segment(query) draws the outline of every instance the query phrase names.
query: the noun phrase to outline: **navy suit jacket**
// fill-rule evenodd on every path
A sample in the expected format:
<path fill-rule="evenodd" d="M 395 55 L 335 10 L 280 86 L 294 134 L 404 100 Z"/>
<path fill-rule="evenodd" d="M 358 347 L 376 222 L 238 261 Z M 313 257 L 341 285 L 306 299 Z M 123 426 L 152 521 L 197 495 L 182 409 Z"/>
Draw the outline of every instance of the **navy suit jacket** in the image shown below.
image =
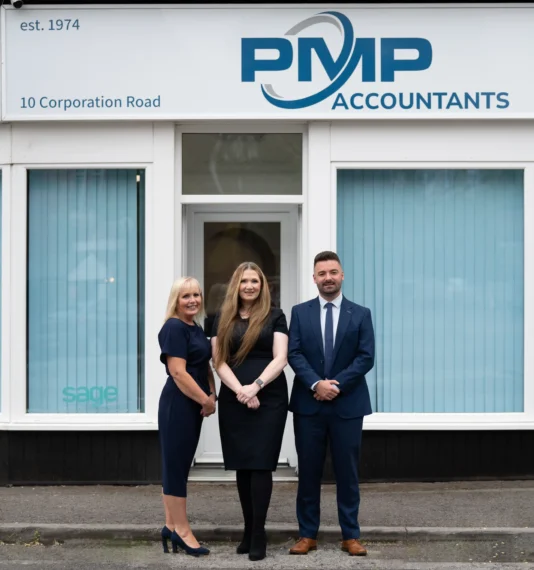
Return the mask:
<path fill-rule="evenodd" d="M 335 340 L 332 370 L 329 378 L 339 382 L 340 393 L 333 401 L 317 401 L 311 388 L 316 381 L 324 380 L 324 350 L 320 319 L 320 303 L 318 298 L 293 307 L 290 321 L 288 359 L 295 374 L 289 409 L 295 414 L 310 415 L 317 414 L 321 406 L 332 406 L 336 414 L 342 418 L 354 418 L 372 414 L 372 409 L 365 374 L 371 370 L 374 364 L 375 347 L 374 334 L 370 310 L 354 303 L 343 297 L 341 305 Z"/>

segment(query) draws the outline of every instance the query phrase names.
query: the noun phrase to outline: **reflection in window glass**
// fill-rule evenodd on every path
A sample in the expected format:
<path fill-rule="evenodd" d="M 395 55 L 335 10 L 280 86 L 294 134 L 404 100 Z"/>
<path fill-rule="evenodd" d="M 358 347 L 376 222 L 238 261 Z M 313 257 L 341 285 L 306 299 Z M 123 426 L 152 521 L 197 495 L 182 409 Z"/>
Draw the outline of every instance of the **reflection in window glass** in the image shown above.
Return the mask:
<path fill-rule="evenodd" d="M 447 412 L 452 413 L 521 412 L 524 408 L 523 346 L 524 310 L 524 203 L 523 170 L 355 170 L 340 172 L 338 176 L 338 249 L 345 268 L 344 292 L 353 300 L 371 308 L 376 332 L 376 365 L 368 377 L 374 410 L 381 412 Z"/>
<path fill-rule="evenodd" d="M 35 413 L 135 413 L 144 410 L 143 284 L 144 280 L 144 172 L 133 170 L 33 170 L 29 172 L 28 215 L 28 411 Z"/>
<path fill-rule="evenodd" d="M 302 133 L 268 134 L 184 134 L 182 136 L 182 193 L 188 195 L 194 194 L 207 195 L 211 194 L 252 195 L 302 195 Z"/>

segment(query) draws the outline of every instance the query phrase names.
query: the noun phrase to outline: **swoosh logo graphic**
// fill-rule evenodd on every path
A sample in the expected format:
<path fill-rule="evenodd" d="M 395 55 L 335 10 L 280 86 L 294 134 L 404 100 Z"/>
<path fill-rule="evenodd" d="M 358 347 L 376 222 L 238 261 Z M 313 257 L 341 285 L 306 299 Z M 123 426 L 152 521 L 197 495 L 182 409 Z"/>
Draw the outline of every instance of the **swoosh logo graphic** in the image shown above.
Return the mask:
<path fill-rule="evenodd" d="M 261 85 L 262 92 L 267 101 L 278 108 L 287 109 L 301 109 L 317 104 L 338 91 L 348 80 L 356 69 L 359 59 L 359 54 L 353 49 L 355 43 L 353 27 L 350 21 L 344 14 L 333 11 L 326 11 L 318 14 L 307 19 L 292 27 L 285 35 L 295 35 L 308 28 L 318 23 L 328 23 L 334 25 L 343 35 L 343 46 L 336 62 L 341 71 L 331 84 L 324 89 L 310 96 L 293 100 L 288 100 L 277 94 L 270 84 Z"/>

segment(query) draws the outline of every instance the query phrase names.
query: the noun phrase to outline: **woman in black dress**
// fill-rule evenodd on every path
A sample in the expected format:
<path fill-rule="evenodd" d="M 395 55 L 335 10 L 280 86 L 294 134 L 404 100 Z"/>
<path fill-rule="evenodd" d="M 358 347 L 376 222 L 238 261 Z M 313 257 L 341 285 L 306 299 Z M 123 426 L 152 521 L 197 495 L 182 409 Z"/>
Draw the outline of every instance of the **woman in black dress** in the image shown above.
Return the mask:
<path fill-rule="evenodd" d="M 245 262 L 236 269 L 230 281 L 220 313 L 215 320 L 212 333 L 212 344 L 215 367 L 222 381 L 219 397 L 219 422 L 225 470 L 236 470 L 237 486 L 244 518 L 244 534 L 242 542 L 237 548 L 237 553 L 248 553 L 251 561 L 265 558 L 266 548 L 265 522 L 272 492 L 272 473 L 277 467 L 288 410 L 288 392 L 286 379 L 283 370 L 287 363 L 288 331 L 284 314 L 280 309 L 272 308 L 269 287 L 263 272 L 255 263 Z"/>
<path fill-rule="evenodd" d="M 190 467 L 198 444 L 203 418 L 215 413 L 215 388 L 212 370 L 209 364 L 211 356 L 211 346 L 202 329 L 195 321 L 203 312 L 203 299 L 198 281 L 190 277 L 178 279 L 172 286 L 164 324 L 158 336 L 161 352 L 160 360 L 165 365 L 168 378 L 159 401 L 158 421 L 162 457 L 163 495 L 166 523 L 161 532 L 164 552 L 168 552 L 167 539 L 171 539 L 173 552 L 177 552 L 178 546 L 193 556 L 209 554 L 209 550 L 200 546 L 193 534 L 188 521 L 186 511 L 187 481 Z"/>

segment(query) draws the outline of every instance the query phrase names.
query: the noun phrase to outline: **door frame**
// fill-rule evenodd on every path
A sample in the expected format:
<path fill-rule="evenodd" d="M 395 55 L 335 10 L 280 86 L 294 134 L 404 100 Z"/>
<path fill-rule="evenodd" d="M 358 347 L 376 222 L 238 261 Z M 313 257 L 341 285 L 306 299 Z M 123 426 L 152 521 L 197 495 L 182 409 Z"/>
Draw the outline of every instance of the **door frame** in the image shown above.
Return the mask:
<path fill-rule="evenodd" d="M 280 289 L 281 307 L 289 321 L 292 306 L 298 303 L 300 287 L 300 274 L 299 267 L 300 217 L 299 206 L 295 204 L 215 204 L 192 204 L 183 206 L 183 235 L 184 253 L 182 257 L 183 267 L 183 274 L 194 275 L 204 288 L 204 270 L 203 266 L 204 238 L 202 229 L 205 222 L 280 222 L 281 227 Z M 297 460 L 292 423 L 288 417 L 283 440 L 280 463 L 296 466 Z M 195 463 L 222 463 L 221 453 L 206 452 L 205 438 L 209 436 L 203 428 L 195 457 Z M 288 387 L 291 391 L 294 375 L 288 365 L 285 370 L 288 381 Z"/>

